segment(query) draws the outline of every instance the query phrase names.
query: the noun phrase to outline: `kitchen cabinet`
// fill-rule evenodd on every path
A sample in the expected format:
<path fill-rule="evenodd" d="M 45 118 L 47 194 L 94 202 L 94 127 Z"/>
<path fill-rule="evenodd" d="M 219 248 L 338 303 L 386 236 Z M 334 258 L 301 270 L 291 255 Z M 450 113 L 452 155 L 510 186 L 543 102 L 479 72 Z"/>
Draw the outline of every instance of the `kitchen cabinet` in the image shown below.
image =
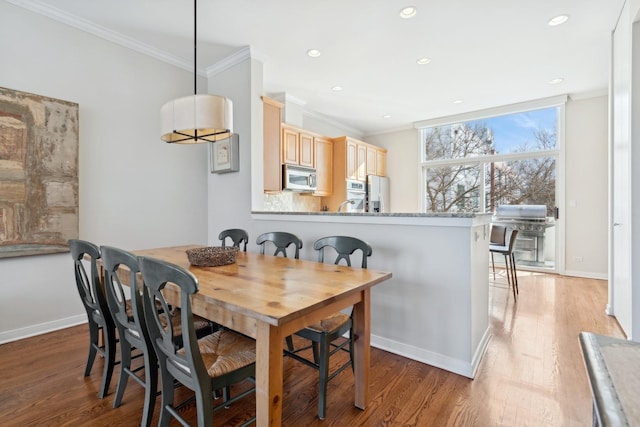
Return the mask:
<path fill-rule="evenodd" d="M 286 124 L 282 124 L 282 144 L 283 156 L 282 163 L 314 168 L 315 166 L 315 161 L 314 138 L 313 134 Z"/>
<path fill-rule="evenodd" d="M 357 145 L 356 165 L 357 164 L 356 179 L 360 181 L 366 181 L 367 169 L 367 146 L 363 142 L 358 142 Z"/>
<path fill-rule="evenodd" d="M 316 167 L 314 137 L 312 134 L 303 131 L 299 131 L 299 165 L 312 168 Z"/>
<path fill-rule="evenodd" d="M 282 190 L 282 169 L 281 146 L 281 128 L 283 104 L 267 97 L 262 97 L 263 106 L 263 183 L 265 192 L 278 192 Z"/>
<path fill-rule="evenodd" d="M 386 160 L 387 150 L 385 149 L 377 148 L 376 153 L 376 162 L 375 175 L 382 176 L 386 176 Z"/>
<path fill-rule="evenodd" d="M 387 150 L 347 136 L 333 138 L 333 194 L 329 197 L 323 198 L 323 204 L 327 206 L 330 211 L 336 211 L 341 202 L 346 201 L 346 180 L 351 179 L 366 182 L 366 175 L 373 175 L 386 176 L 386 156 Z"/>
<path fill-rule="evenodd" d="M 314 193 L 314 195 L 323 196 L 330 196 L 333 192 L 333 143 L 329 138 L 323 137 L 314 137 L 315 154 L 315 158 L 317 178 L 317 189 Z"/>
<path fill-rule="evenodd" d="M 282 124 L 282 150 L 283 154 L 282 159 L 282 163 L 290 164 L 295 165 L 299 165 L 299 133 L 297 129 L 287 125 Z"/>
<path fill-rule="evenodd" d="M 357 161 L 357 144 L 355 141 L 347 139 L 345 143 L 341 143 L 341 146 L 345 144 L 346 150 L 346 157 L 344 161 L 346 165 L 346 179 L 357 179 L 358 162 Z M 340 153 L 342 158 L 344 155 L 344 150 Z M 337 163 L 335 164 L 340 164 L 343 162 Z"/>
<path fill-rule="evenodd" d="M 377 170 L 376 166 L 377 162 L 377 154 L 378 150 L 377 147 L 366 145 L 366 175 L 372 175 L 377 175 Z"/>

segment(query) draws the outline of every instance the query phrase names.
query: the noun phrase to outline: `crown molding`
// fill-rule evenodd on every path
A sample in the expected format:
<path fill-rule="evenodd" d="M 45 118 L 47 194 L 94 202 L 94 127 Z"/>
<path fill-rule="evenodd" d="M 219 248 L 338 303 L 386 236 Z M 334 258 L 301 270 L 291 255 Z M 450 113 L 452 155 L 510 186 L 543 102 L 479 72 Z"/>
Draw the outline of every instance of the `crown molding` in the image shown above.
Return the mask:
<path fill-rule="evenodd" d="M 569 98 L 572 100 L 581 100 L 593 98 L 597 97 L 606 96 L 609 94 L 609 90 L 606 88 L 603 89 L 584 92 L 572 93 L 569 94 Z"/>
<path fill-rule="evenodd" d="M 250 58 L 251 58 L 251 50 L 249 46 L 246 46 L 226 57 L 212 65 L 208 66 L 206 69 L 206 76 L 211 77 L 224 71 Z"/>
<path fill-rule="evenodd" d="M 186 70 L 193 71 L 193 64 L 173 55 L 129 37 L 103 27 L 92 22 L 42 3 L 36 0 L 5 0 L 9 3 L 49 18 L 109 41 Z M 201 70 L 199 74 L 203 74 Z"/>

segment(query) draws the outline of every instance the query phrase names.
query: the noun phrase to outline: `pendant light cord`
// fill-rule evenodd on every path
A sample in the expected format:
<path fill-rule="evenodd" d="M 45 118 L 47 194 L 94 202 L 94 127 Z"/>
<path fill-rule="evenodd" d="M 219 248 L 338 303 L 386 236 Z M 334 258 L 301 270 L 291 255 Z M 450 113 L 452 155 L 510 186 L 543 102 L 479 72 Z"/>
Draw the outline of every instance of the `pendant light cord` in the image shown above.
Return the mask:
<path fill-rule="evenodd" d="M 194 95 L 198 94 L 197 93 L 197 0 L 194 0 Z"/>

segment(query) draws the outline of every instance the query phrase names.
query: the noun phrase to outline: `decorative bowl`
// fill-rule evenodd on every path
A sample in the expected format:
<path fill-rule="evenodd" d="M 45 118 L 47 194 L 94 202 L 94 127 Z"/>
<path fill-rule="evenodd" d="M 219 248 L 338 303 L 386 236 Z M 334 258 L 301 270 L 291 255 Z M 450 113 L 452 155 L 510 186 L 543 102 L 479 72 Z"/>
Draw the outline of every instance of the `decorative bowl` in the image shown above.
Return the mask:
<path fill-rule="evenodd" d="M 191 265 L 202 267 L 209 267 L 226 265 L 231 264 L 236 262 L 237 254 L 239 250 L 237 247 L 202 247 L 200 248 L 188 249 L 186 252 L 188 259 Z"/>

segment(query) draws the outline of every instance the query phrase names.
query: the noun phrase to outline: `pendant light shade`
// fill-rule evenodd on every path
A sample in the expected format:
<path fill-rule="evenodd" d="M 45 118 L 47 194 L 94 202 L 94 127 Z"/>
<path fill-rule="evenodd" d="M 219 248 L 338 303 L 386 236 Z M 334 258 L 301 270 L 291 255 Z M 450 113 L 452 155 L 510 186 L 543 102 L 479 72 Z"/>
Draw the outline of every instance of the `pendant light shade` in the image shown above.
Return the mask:
<path fill-rule="evenodd" d="M 226 97 L 202 94 L 179 98 L 166 103 L 161 107 L 161 139 L 168 143 L 205 143 L 229 138 L 233 133 L 232 101 Z"/>
<path fill-rule="evenodd" d="M 194 0 L 194 95 L 176 99 L 163 105 L 161 109 L 161 139 L 168 143 L 180 143 L 187 144 L 213 142 L 229 138 L 233 133 L 232 101 L 226 97 L 206 94 L 197 95 L 197 0 Z"/>

